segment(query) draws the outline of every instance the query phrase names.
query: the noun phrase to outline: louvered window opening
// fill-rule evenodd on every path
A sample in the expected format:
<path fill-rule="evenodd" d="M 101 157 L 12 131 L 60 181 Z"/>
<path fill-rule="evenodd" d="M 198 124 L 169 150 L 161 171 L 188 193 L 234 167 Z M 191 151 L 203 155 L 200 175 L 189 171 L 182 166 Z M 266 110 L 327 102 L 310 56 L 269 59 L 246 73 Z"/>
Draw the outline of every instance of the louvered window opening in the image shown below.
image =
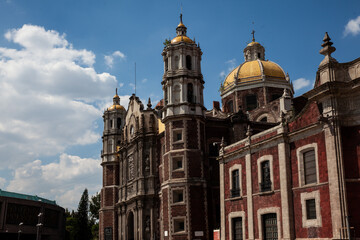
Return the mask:
<path fill-rule="evenodd" d="M 305 184 L 317 183 L 316 170 L 315 153 L 314 149 L 303 153 L 304 165 L 304 172 Z"/>
<path fill-rule="evenodd" d="M 231 196 L 234 197 L 239 197 L 240 195 L 240 191 L 239 174 L 239 170 L 237 169 L 232 171 L 232 183 Z"/>

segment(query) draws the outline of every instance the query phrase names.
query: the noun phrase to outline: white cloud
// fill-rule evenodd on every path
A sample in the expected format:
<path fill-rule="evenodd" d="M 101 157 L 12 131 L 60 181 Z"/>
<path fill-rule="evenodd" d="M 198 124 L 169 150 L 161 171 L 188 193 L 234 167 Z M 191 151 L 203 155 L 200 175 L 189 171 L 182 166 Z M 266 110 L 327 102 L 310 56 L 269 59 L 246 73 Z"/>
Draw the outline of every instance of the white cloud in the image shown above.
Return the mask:
<path fill-rule="evenodd" d="M 101 188 L 101 168 L 99 159 L 86 158 L 82 158 L 65 154 L 61 154 L 59 160 L 55 162 L 47 164 L 43 164 L 42 161 L 38 160 L 28 163 L 16 169 L 14 173 L 14 179 L 11 180 L 7 188 L 8 191 L 12 191 L 36 195 L 47 198 L 51 200 L 56 200 L 59 205 L 67 208 L 76 209 L 78 203 L 82 192 L 87 187 L 91 195 Z"/>
<path fill-rule="evenodd" d="M 149 80 L 146 78 L 145 78 L 140 82 L 145 83 Z"/>
<path fill-rule="evenodd" d="M 227 68 L 226 72 L 225 70 L 221 71 L 219 75 L 221 79 L 224 79 L 236 66 L 236 59 L 234 58 L 232 59 L 231 59 L 225 62 L 226 66 L 227 64 Z"/>
<path fill-rule="evenodd" d="M 306 87 L 310 85 L 311 83 L 311 81 L 304 78 L 300 78 L 293 81 L 294 89 L 294 90 L 298 90 Z"/>
<path fill-rule="evenodd" d="M 114 67 L 113 66 L 114 60 L 115 57 L 119 57 L 120 59 L 124 59 L 126 58 L 125 54 L 121 53 L 123 52 L 118 51 L 114 51 L 111 55 L 106 55 L 104 56 L 105 64 L 110 68 Z"/>
<path fill-rule="evenodd" d="M 225 71 L 221 71 L 219 75 L 220 77 L 221 78 L 223 79 L 227 76 L 226 75 Z"/>
<path fill-rule="evenodd" d="M 344 36 L 348 36 L 346 35 L 350 34 L 354 36 L 359 34 L 360 32 L 360 16 L 359 16 L 356 18 L 351 20 L 346 24 L 344 32 Z"/>
<path fill-rule="evenodd" d="M 95 55 L 90 51 L 83 49 L 74 49 L 70 43 L 66 40 L 65 35 L 52 30 L 46 30 L 41 26 L 25 25 L 20 28 L 9 30 L 5 35 L 6 39 L 19 45 L 18 49 L 0 47 L 0 88 L 2 92 L 0 96 L 0 155 L 3 159 L 7 159 L 7 164 L 0 164 L 0 168 L 6 167 L 13 169 L 37 158 L 62 153 L 68 146 L 92 144 L 100 140 L 99 132 L 94 122 L 101 117 L 103 108 L 99 108 L 99 104 L 108 101 L 117 84 L 116 78 L 108 73 L 97 73 L 92 66 L 95 61 Z"/>
<path fill-rule="evenodd" d="M 6 183 L 7 182 L 5 178 L 0 177 L 0 189 L 3 189 Z"/>

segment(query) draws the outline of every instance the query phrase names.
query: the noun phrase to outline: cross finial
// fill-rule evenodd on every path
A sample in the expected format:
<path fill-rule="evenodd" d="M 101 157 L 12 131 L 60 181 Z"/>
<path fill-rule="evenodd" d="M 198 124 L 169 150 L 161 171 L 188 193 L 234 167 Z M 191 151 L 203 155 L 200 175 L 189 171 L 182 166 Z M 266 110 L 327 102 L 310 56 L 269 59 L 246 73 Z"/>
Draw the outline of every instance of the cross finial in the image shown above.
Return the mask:
<path fill-rule="evenodd" d="M 182 21 L 182 12 L 180 15 L 180 23 L 184 23 Z"/>
<path fill-rule="evenodd" d="M 116 95 L 118 95 L 117 91 L 117 87 L 116 90 Z"/>
<path fill-rule="evenodd" d="M 255 42 L 255 35 L 254 37 L 255 31 L 253 29 L 251 33 L 253 35 L 252 42 Z"/>

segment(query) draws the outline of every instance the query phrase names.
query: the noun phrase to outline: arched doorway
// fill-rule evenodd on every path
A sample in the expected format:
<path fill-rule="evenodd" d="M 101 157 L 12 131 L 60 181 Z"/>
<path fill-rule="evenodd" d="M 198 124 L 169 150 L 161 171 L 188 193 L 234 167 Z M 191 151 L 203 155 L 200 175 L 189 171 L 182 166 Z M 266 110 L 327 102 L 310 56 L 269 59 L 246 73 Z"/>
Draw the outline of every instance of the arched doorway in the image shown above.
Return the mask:
<path fill-rule="evenodd" d="M 127 230 L 128 236 L 127 240 L 134 240 L 134 216 L 132 212 L 130 212 L 127 219 Z"/>

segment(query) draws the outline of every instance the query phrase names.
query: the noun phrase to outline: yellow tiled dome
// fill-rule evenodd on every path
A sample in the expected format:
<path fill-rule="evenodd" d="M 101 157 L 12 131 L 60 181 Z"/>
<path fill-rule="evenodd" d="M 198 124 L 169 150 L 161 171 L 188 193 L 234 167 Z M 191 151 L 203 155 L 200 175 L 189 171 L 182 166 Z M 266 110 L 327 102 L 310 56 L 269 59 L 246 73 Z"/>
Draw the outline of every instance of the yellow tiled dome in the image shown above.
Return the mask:
<path fill-rule="evenodd" d="M 115 104 L 117 105 L 113 105 L 107 109 L 109 110 L 109 111 L 117 109 L 120 110 L 125 110 L 125 108 L 121 105 L 119 105 Z"/>
<path fill-rule="evenodd" d="M 193 42 L 189 37 L 185 36 L 177 36 L 171 40 L 171 44 L 173 44 L 181 42 L 193 43 Z"/>
<path fill-rule="evenodd" d="M 234 83 L 236 78 L 240 84 L 245 82 L 257 80 L 261 80 L 264 74 L 265 77 L 278 79 L 282 80 L 286 80 L 286 76 L 283 70 L 279 65 L 275 63 L 270 61 L 258 60 L 250 61 L 244 63 L 240 65 L 230 72 L 230 73 L 225 79 L 223 86 L 226 87 Z"/>

